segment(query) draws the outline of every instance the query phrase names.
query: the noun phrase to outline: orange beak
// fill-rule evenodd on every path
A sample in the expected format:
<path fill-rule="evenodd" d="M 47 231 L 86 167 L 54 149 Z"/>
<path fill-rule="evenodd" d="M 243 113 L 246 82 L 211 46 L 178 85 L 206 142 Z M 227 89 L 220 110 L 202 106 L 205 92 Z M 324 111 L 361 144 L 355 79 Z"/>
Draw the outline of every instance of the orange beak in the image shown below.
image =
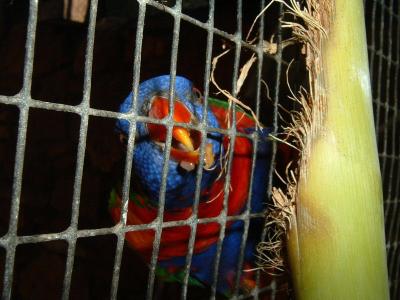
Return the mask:
<path fill-rule="evenodd" d="M 176 126 L 174 126 L 172 130 L 172 141 L 171 154 L 172 158 L 179 162 L 182 167 L 187 170 L 194 170 L 195 165 L 199 163 L 199 149 L 201 141 L 201 135 L 198 131 Z M 169 100 L 163 97 L 157 96 L 152 101 L 149 116 L 158 119 L 162 119 L 168 116 L 169 112 Z M 193 117 L 192 114 L 184 104 L 178 101 L 174 101 L 174 112 L 173 119 L 175 122 L 186 123 L 190 123 Z M 165 126 L 156 124 L 148 124 L 147 126 L 151 138 L 158 142 L 165 143 L 166 137 L 166 130 Z M 214 163 L 214 157 L 211 144 L 207 144 L 205 151 L 205 167 L 208 168 Z"/>

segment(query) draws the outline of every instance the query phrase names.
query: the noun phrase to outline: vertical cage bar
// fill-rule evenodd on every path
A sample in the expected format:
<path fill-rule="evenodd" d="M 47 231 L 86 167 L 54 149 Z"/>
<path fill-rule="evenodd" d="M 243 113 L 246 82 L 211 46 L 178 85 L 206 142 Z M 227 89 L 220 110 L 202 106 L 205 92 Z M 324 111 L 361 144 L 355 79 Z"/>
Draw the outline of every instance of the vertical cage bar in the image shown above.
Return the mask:
<path fill-rule="evenodd" d="M 174 16 L 174 24 L 172 46 L 171 56 L 170 75 L 169 108 L 169 114 L 167 120 L 167 132 L 164 153 L 164 161 L 162 173 L 162 179 L 159 198 L 158 216 L 156 220 L 157 224 L 155 235 L 153 242 L 153 250 L 150 265 L 150 269 L 147 290 L 147 299 L 151 299 L 154 288 L 155 272 L 157 265 L 158 256 L 162 231 L 163 217 L 165 205 L 166 185 L 167 180 L 170 154 L 171 148 L 173 121 L 174 106 L 173 104 L 175 93 L 175 85 L 177 62 L 181 16 L 181 12 L 182 0 L 177 0 L 175 4 L 173 18 Z"/>
<path fill-rule="evenodd" d="M 378 105 L 377 106 L 377 113 L 376 124 L 378 132 L 376 136 L 379 136 L 379 131 L 381 128 L 380 112 L 382 104 L 381 94 L 382 74 L 382 62 L 383 48 L 384 26 L 384 9 L 382 3 L 380 3 L 380 13 L 379 36 L 379 44 L 378 49 L 376 53 L 378 56 L 378 68 L 377 72 L 378 72 L 376 89 L 377 101 Z M 382 156 L 381 165 L 382 181 L 384 179 L 386 160 L 385 156 Z M 383 149 L 378 149 L 379 151 Z M 386 218 L 386 213 L 385 216 Z"/>
<path fill-rule="evenodd" d="M 384 138 L 384 146 L 383 155 L 387 155 L 388 145 L 387 147 L 388 139 L 388 132 L 387 128 L 389 125 L 388 118 L 388 114 L 390 109 L 389 104 L 389 99 L 390 91 L 389 93 L 390 85 L 390 71 L 393 66 L 392 63 L 392 40 L 390 37 L 387 44 L 389 51 L 388 50 L 386 77 L 388 79 L 385 83 L 386 88 L 385 111 L 385 130 L 383 138 Z M 387 199 L 384 199 L 384 201 L 392 200 L 392 188 L 393 178 L 394 166 L 396 162 L 396 158 L 391 156 L 390 161 L 389 179 L 388 177 L 389 184 L 387 194 Z M 386 220 L 387 228 L 386 233 L 389 240 L 392 235 L 392 230 L 393 218 L 392 216 L 392 220 Z M 395 126 L 392 127 L 393 132 L 392 139 L 392 146 L 391 153 L 395 155 L 394 146 L 395 138 L 394 134 L 396 130 Z M 393 15 L 389 13 L 389 32 L 392 32 L 393 20 Z M 393 265 L 388 265 L 389 276 L 393 273 L 392 269 Z M 397 112 L 395 109 L 394 114 L 394 120 L 396 120 Z M 392 7 L 393 1 L 391 0 L 390 6 Z M 386 163 L 386 156 L 385 158 L 384 158 Z M 396 101 L 395 105 L 398 103 Z M 390 279 L 389 282 L 390 285 Z"/>
<path fill-rule="evenodd" d="M 210 75 L 212 54 L 213 38 L 213 34 L 212 29 L 214 25 L 214 15 L 215 7 L 214 0 L 209 0 L 209 11 L 207 25 L 208 29 L 207 32 L 206 61 L 204 77 L 204 88 L 203 111 L 203 117 L 201 121 L 201 139 L 199 163 L 196 175 L 196 184 L 195 197 L 193 206 L 190 237 L 188 243 L 188 252 L 186 258 L 186 264 L 184 272 L 183 286 L 181 292 L 181 299 L 186 300 L 187 296 L 188 285 L 193 254 L 197 229 L 198 210 L 201 188 L 201 183 L 203 171 L 206 140 L 207 138 L 207 113 L 209 89 L 209 81 Z"/>
<path fill-rule="evenodd" d="M 383 72 L 383 64 L 386 64 L 387 71 L 390 75 L 390 66 L 391 48 L 389 48 L 389 54 L 388 59 L 383 60 L 384 52 L 384 41 L 385 31 L 391 30 L 391 26 L 392 18 L 390 17 L 389 24 L 385 24 L 385 16 L 387 13 L 384 3 L 382 1 L 381 6 L 381 13 L 380 36 L 380 43 L 378 52 L 379 54 L 379 66 L 378 68 L 379 72 L 378 76 L 377 95 L 377 99 L 380 105 L 377 105 L 378 113 L 378 118 L 380 119 L 380 110 L 383 109 L 384 111 L 383 120 L 380 120 L 377 126 L 379 129 L 383 129 L 383 134 L 379 134 L 378 139 L 383 139 L 383 149 L 377 149 L 382 151 L 380 155 L 382 159 L 380 161 L 382 183 L 383 182 L 389 181 L 389 185 L 388 190 L 386 194 L 389 198 L 389 190 L 391 189 L 391 185 L 390 178 L 387 178 L 387 172 L 386 172 L 388 161 L 387 145 L 388 129 L 388 119 L 389 105 L 387 89 L 389 80 L 383 80 L 385 75 Z M 383 99 L 382 90 L 382 86 L 386 88 L 386 97 L 387 98 Z M 385 214 L 385 220 L 386 229 L 388 223 L 387 214 Z M 393 158 L 389 160 L 390 165 L 393 166 L 394 162 Z M 381 122 L 383 122 L 383 126 L 381 126 Z M 388 43 L 391 43 L 390 38 Z"/>
<path fill-rule="evenodd" d="M 85 154 L 87 133 L 88 127 L 90 99 L 93 57 L 93 51 L 95 35 L 97 10 L 97 0 L 92 0 L 90 3 L 90 14 L 88 27 L 86 52 L 84 74 L 83 98 L 80 107 L 81 122 L 79 136 L 79 141 L 77 153 L 77 158 L 74 183 L 72 204 L 71 223 L 67 230 L 68 238 L 68 248 L 64 279 L 62 299 L 67 300 L 69 299 L 69 295 L 74 262 L 78 225 L 81 188 Z"/>
<path fill-rule="evenodd" d="M 130 186 L 134 146 L 137 120 L 137 99 L 140 74 L 141 58 L 144 25 L 146 10 L 146 3 L 141 1 L 139 3 L 139 8 L 136 35 L 133 71 L 132 86 L 133 96 L 131 109 L 129 113 L 130 129 L 128 140 L 126 155 L 122 195 L 121 212 L 121 218 L 119 224 L 116 225 L 118 229 L 117 236 L 118 238 L 115 257 L 114 261 L 112 282 L 111 289 L 111 299 L 113 300 L 117 299 L 119 278 L 125 237 L 125 232 L 124 228 L 126 225 Z"/>
<path fill-rule="evenodd" d="M 245 250 L 251 218 L 249 215 L 252 209 L 251 204 L 254 172 L 256 163 L 258 142 L 258 136 L 256 132 L 253 134 L 252 145 L 253 149 L 252 158 L 252 163 L 250 175 L 250 181 L 248 194 L 248 198 L 244 212 L 245 216 L 244 223 L 242 239 L 240 248 L 240 252 L 237 267 L 237 271 L 233 296 L 234 298 L 238 296 L 239 291 L 240 287 L 240 282 L 241 276 L 243 272 L 243 267 L 244 260 Z M 260 104 L 261 90 L 262 70 L 263 60 L 264 22 L 264 15 L 262 15 L 259 20 L 259 26 L 257 50 L 256 54 L 257 56 L 257 74 L 256 78 L 257 82 L 255 103 L 256 105 L 256 116 L 259 120 L 260 114 Z M 260 12 L 264 9 L 265 5 L 265 0 L 260 0 Z M 256 295 L 258 295 L 259 286 L 257 284 L 253 292 Z"/>
<path fill-rule="evenodd" d="M 16 238 L 18 226 L 20 199 L 21 194 L 23 170 L 27 128 L 29 110 L 29 106 L 31 90 L 35 42 L 38 8 L 38 0 L 31 0 L 29 3 L 29 15 L 27 32 L 25 60 L 24 61 L 23 86 L 18 105 L 20 110 L 17 141 L 15 158 L 11 205 L 9 226 L 7 234 L 7 242 L 4 275 L 2 299 L 6 300 L 11 298 L 16 248 Z"/>
<path fill-rule="evenodd" d="M 226 222 L 228 207 L 228 201 L 230 192 L 231 172 L 234 149 L 236 134 L 236 113 L 235 105 L 232 105 L 231 110 L 229 113 L 231 117 L 231 123 L 228 129 L 229 131 L 229 143 L 228 164 L 226 169 L 226 173 L 224 185 L 224 192 L 223 207 L 220 213 L 219 218 L 220 231 L 218 240 L 213 273 L 213 283 L 211 289 L 211 295 L 210 299 L 215 299 L 217 290 L 220 259 L 225 236 Z M 242 35 L 242 0 L 237 0 L 237 29 L 235 35 L 235 46 L 234 67 L 232 77 L 232 93 L 233 97 L 237 97 L 237 80 L 239 71 Z"/>
<path fill-rule="evenodd" d="M 393 95 L 394 99 L 394 111 L 392 123 L 392 155 L 393 153 L 391 168 L 391 172 L 397 159 L 398 167 L 396 171 L 397 175 L 397 179 L 396 183 L 392 177 L 389 180 L 393 181 L 394 191 L 387 194 L 389 198 L 385 200 L 389 202 L 388 208 L 392 204 L 393 206 L 391 210 L 392 212 L 387 231 L 389 243 L 388 246 L 388 265 L 390 280 L 390 286 L 391 298 L 396 299 L 399 297 L 400 275 L 399 271 L 400 267 L 400 251 L 398 251 L 400 244 L 400 220 L 399 216 L 400 188 L 400 143 L 396 144 L 396 138 L 400 142 L 398 130 L 400 128 L 399 111 L 399 80 L 400 44 L 400 19 L 398 14 L 397 17 L 397 29 L 396 27 L 397 37 L 392 37 L 396 42 L 396 60 L 392 65 L 395 69 L 394 78 L 387 78 L 394 81 L 392 87 L 394 91 Z M 390 5 L 393 7 L 393 0 Z M 393 243 L 389 244 L 392 239 Z"/>
<path fill-rule="evenodd" d="M 385 98 L 387 99 L 381 99 L 385 101 L 385 107 L 384 105 L 385 111 L 384 122 L 385 126 L 384 137 L 384 147 L 383 152 L 386 156 L 388 153 L 388 129 L 387 131 L 388 126 L 389 100 L 389 80 L 385 80 L 384 84 L 385 86 L 386 93 Z M 390 70 L 392 66 L 392 39 L 389 38 L 387 42 L 388 52 L 388 54 L 386 60 L 387 67 L 386 72 L 386 78 L 389 79 L 390 77 Z M 393 18 L 392 14 L 388 13 L 389 17 L 389 21 L 388 28 L 384 28 L 386 29 L 386 31 L 392 32 L 392 28 Z M 390 177 L 389 178 L 388 198 L 389 197 L 390 197 L 391 184 Z M 393 163 L 392 162 L 391 167 L 392 168 L 393 167 Z M 382 55 L 383 53 L 383 48 L 382 50 Z"/>
<path fill-rule="evenodd" d="M 281 41 L 282 43 L 282 29 L 281 22 L 278 22 L 277 34 L 276 35 L 277 49 L 277 53 L 275 54 L 276 68 L 276 74 L 273 99 L 273 105 L 274 109 L 273 114 L 272 135 L 276 135 L 278 131 L 279 125 L 279 105 L 280 89 L 282 66 L 282 50 L 283 52 Z M 267 196 L 270 200 L 272 195 L 273 180 L 276 163 L 277 149 L 277 143 L 274 139 L 271 142 L 271 163 L 269 172 L 268 183 Z M 256 279 L 256 285 L 258 288 L 260 284 L 261 274 L 262 270 L 257 270 Z M 276 291 L 276 283 L 274 279 L 271 285 L 271 290 L 272 292 L 271 297 L 274 298 Z M 279 2 L 279 9 L 278 11 L 279 15 L 279 19 L 282 18 L 283 12 L 283 4 Z M 262 233 L 261 240 L 264 241 L 266 237 L 267 231 L 265 227 Z M 258 300 L 258 295 L 255 295 L 255 299 Z"/>

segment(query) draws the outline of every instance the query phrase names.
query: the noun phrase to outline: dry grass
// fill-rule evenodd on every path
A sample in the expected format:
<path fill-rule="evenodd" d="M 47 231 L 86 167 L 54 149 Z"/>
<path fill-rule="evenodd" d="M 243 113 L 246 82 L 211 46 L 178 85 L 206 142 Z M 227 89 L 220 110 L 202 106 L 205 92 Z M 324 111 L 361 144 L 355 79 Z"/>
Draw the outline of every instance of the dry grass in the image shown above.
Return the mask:
<path fill-rule="evenodd" d="M 269 272 L 276 270 L 283 270 L 285 264 L 283 251 L 286 241 L 288 232 L 292 227 L 296 231 L 296 204 L 298 193 L 298 188 L 297 184 L 299 177 L 305 175 L 307 162 L 313 140 L 317 135 L 324 118 L 326 106 L 326 102 L 323 84 L 314 80 L 321 71 L 321 59 L 320 54 L 323 40 L 327 37 L 327 17 L 319 15 L 321 5 L 329 5 L 329 1 L 308 0 L 303 8 L 299 2 L 292 0 L 288 3 L 282 0 L 274 0 L 257 16 L 251 29 L 252 31 L 256 21 L 274 2 L 283 4 L 286 9 L 286 13 L 300 21 L 289 21 L 282 20 L 282 27 L 291 29 L 293 37 L 283 42 L 283 46 L 299 43 L 304 45 L 310 90 L 303 88 L 296 92 L 292 91 L 289 81 L 287 84 L 291 94 L 289 98 L 300 105 L 301 111 L 289 111 L 289 120 L 285 120 L 287 126 L 282 128 L 284 132 L 273 138 L 297 150 L 299 155 L 297 160 L 289 163 L 286 168 L 285 180 L 278 173 L 277 175 L 285 185 L 285 190 L 276 187 L 272 187 L 272 199 L 273 203 L 267 213 L 266 218 L 267 233 L 266 240 L 258 245 L 259 267 Z M 266 43 L 271 51 L 270 43 Z"/>

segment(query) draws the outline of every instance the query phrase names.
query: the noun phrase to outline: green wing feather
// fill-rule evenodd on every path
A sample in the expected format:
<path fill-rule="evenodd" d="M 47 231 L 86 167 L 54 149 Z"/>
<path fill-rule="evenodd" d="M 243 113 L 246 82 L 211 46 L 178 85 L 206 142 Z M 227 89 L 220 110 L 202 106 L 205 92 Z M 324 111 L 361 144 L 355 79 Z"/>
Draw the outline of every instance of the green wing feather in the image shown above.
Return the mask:
<path fill-rule="evenodd" d="M 229 103 L 226 101 L 210 97 L 208 97 L 208 102 L 209 104 L 214 106 L 221 107 L 227 110 L 229 106 Z M 252 119 L 254 119 L 251 114 L 250 114 L 243 109 L 243 108 L 236 104 L 235 103 L 235 107 L 236 111 L 238 111 L 242 112 L 247 116 Z"/>

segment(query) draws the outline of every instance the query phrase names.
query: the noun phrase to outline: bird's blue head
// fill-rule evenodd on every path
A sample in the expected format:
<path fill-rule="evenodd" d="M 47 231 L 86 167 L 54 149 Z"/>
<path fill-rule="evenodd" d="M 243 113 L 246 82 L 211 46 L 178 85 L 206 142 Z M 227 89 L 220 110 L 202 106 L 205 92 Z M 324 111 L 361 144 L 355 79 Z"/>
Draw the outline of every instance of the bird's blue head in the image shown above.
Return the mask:
<path fill-rule="evenodd" d="M 168 173 L 166 181 L 166 193 L 165 200 L 166 208 L 179 208 L 191 206 L 194 199 L 196 176 L 196 170 L 199 163 L 201 136 L 200 132 L 189 128 L 174 126 L 172 130 L 172 136 L 170 158 L 168 162 Z M 134 152 L 133 154 L 134 186 L 139 186 L 149 199 L 150 203 L 157 205 L 161 186 L 165 144 L 167 131 L 164 125 L 151 123 L 137 122 Z M 170 76 L 165 75 L 150 79 L 140 84 L 137 99 L 137 115 L 153 118 L 160 121 L 169 116 L 169 102 Z M 185 78 L 177 76 L 175 80 L 175 92 L 173 118 L 174 122 L 196 125 L 203 121 L 203 99 L 193 87 L 192 82 Z M 219 160 L 222 144 L 222 137 L 220 133 L 213 132 L 207 134 L 204 157 L 204 167 L 201 185 L 202 190 L 212 184 L 219 173 Z M 120 118 L 115 125 L 123 138 L 128 138 L 130 123 L 126 120 Z M 131 111 L 133 96 L 132 92 L 123 102 L 120 107 L 120 112 L 126 113 Z M 219 128 L 218 122 L 211 110 L 207 109 L 207 127 Z"/>

